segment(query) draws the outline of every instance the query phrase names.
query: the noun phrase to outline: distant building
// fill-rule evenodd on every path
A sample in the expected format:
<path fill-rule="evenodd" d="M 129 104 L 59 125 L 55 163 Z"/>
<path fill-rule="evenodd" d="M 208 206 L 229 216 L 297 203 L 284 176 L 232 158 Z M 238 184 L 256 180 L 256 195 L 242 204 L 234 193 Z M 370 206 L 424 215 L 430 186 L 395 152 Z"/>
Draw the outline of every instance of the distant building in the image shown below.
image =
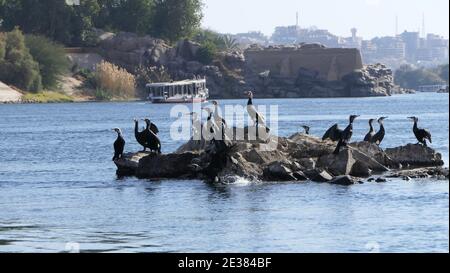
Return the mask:
<path fill-rule="evenodd" d="M 330 48 L 356 48 L 360 50 L 363 58 L 364 63 L 383 63 L 394 69 L 403 64 L 409 63 L 424 66 L 433 66 L 449 62 L 449 40 L 445 39 L 441 36 L 433 34 L 424 35 L 419 32 L 414 32 L 404 31 L 403 33 L 393 36 L 378 37 L 370 40 L 365 40 L 357 35 L 358 31 L 356 28 L 351 28 L 351 37 L 342 37 L 335 35 L 324 29 L 319 29 L 315 27 L 306 28 L 302 28 L 298 25 L 276 27 L 273 35 L 269 38 L 258 32 L 241 33 L 234 36 L 240 44 L 248 45 L 252 44 L 269 45 L 293 45 L 303 43 L 318 43 Z"/>
<path fill-rule="evenodd" d="M 245 33 L 239 33 L 231 36 L 242 46 L 245 47 L 254 44 L 259 44 L 265 46 L 269 44 L 270 39 L 261 32 L 253 31 Z"/>
<path fill-rule="evenodd" d="M 356 28 L 352 28 L 351 31 L 352 36 L 347 38 L 341 38 L 339 42 L 339 47 L 350 48 L 354 48 L 361 49 L 362 47 L 362 41 L 363 41 L 362 37 L 358 37 L 357 34 L 357 30 Z"/>
<path fill-rule="evenodd" d="M 271 38 L 272 42 L 276 44 L 280 44 L 284 45 L 304 43 L 319 43 L 324 45 L 328 47 L 340 47 L 339 42 L 340 38 L 338 36 L 331 34 L 328 30 L 320 29 L 313 27 L 307 29 L 296 26 L 288 26 L 284 27 L 276 27 L 274 33 Z"/>
<path fill-rule="evenodd" d="M 417 51 L 420 47 L 420 33 L 418 32 L 411 32 L 405 31 L 400 35 L 405 45 L 405 56 L 407 61 L 411 62 L 415 62 L 416 60 L 417 55 Z"/>

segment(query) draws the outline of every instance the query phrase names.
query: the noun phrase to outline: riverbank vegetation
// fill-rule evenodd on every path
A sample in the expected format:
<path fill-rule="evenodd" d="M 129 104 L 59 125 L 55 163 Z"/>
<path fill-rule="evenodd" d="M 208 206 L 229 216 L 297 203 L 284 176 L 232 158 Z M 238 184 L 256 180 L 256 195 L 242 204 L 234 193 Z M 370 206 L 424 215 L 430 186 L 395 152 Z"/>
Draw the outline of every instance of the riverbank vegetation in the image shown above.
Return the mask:
<path fill-rule="evenodd" d="M 22 101 L 26 103 L 61 103 L 74 102 L 74 98 L 65 94 L 57 92 L 49 91 L 41 91 L 43 92 L 33 93 L 28 93 L 23 96 Z"/>
<path fill-rule="evenodd" d="M 18 28 L 14 28 L 11 32 L 4 32 L 0 33 L 0 81 L 25 91 L 32 92 L 38 92 L 44 89 L 51 90 L 57 88 L 58 78 L 66 72 L 69 66 L 69 63 L 65 55 L 64 48 L 60 45 L 42 36 L 29 35 L 25 36 Z"/>
<path fill-rule="evenodd" d="M 134 75 L 119 67 L 108 62 L 103 61 L 96 66 L 95 76 L 96 92 L 96 98 L 104 100 L 109 100 L 115 98 L 124 99 L 135 98 L 136 82 Z"/>
<path fill-rule="evenodd" d="M 404 88 L 413 89 L 417 89 L 421 86 L 426 85 L 437 85 L 441 84 L 443 85 L 449 83 L 449 64 L 445 64 L 434 68 L 423 68 L 421 67 L 417 68 L 410 65 L 404 65 L 399 68 L 395 73 L 395 83 L 400 86 Z"/>

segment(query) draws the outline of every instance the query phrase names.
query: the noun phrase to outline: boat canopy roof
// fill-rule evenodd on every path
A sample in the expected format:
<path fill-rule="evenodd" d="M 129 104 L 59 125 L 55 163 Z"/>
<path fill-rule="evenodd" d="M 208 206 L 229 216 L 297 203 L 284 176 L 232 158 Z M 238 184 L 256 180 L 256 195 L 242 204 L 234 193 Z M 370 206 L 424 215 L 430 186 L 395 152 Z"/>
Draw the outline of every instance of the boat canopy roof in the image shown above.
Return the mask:
<path fill-rule="evenodd" d="M 158 87 L 176 86 L 180 86 L 194 84 L 202 84 L 206 83 L 206 79 L 200 79 L 198 80 L 187 80 L 170 82 L 152 83 L 146 85 L 147 88 Z"/>

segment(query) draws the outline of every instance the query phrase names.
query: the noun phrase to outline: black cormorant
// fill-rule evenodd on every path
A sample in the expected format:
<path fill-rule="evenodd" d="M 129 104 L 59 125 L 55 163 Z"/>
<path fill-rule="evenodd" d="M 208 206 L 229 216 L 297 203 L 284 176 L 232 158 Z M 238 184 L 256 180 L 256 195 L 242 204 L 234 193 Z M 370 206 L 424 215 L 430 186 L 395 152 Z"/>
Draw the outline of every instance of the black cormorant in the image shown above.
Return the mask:
<path fill-rule="evenodd" d="M 145 147 L 149 148 L 151 152 L 156 152 L 160 154 L 161 154 L 161 143 L 159 138 L 155 132 L 155 131 L 160 132 L 157 129 L 156 125 L 155 125 L 148 119 L 143 120 L 146 122 L 147 127 L 145 131 L 146 144 Z"/>
<path fill-rule="evenodd" d="M 218 101 L 212 101 L 213 106 L 214 104 L 215 109 L 213 115 L 214 121 L 217 126 L 221 129 L 222 135 L 222 139 L 225 140 L 226 132 L 227 125 L 226 120 L 219 115 L 219 105 Z"/>
<path fill-rule="evenodd" d="M 218 135 L 220 131 L 220 130 L 217 126 L 214 121 L 213 115 L 213 111 L 209 108 L 202 108 L 202 110 L 206 111 L 208 114 L 208 116 L 206 124 L 206 129 L 212 136 L 210 143 L 213 143 L 215 147 L 216 153 L 222 151 L 226 148 L 226 144 L 224 139 L 219 139 Z"/>
<path fill-rule="evenodd" d="M 206 125 L 205 123 L 206 129 L 206 131 L 210 133 L 212 136 L 211 140 L 216 140 L 217 135 L 219 132 L 220 131 L 217 125 L 215 124 L 213 116 L 214 113 L 212 109 L 208 108 L 203 108 L 201 109 L 205 111 L 208 113 L 207 120 Z"/>
<path fill-rule="evenodd" d="M 146 120 L 147 120 L 149 119 L 142 119 L 142 121 L 146 122 L 147 126 L 146 129 L 148 129 L 152 131 L 155 135 L 158 135 L 159 134 L 159 130 L 157 126 L 155 125 L 157 124 L 155 124 L 149 120 L 150 121 L 150 124 L 148 124 Z"/>
<path fill-rule="evenodd" d="M 304 134 L 309 135 L 310 133 L 310 127 L 305 125 L 300 126 L 304 129 Z"/>
<path fill-rule="evenodd" d="M 407 119 L 412 119 L 410 120 L 414 121 L 414 125 L 413 130 L 414 134 L 419 142 L 420 143 L 427 147 L 426 139 L 427 140 L 431 143 L 432 143 L 432 138 L 431 133 L 427 130 L 418 128 L 418 123 L 419 119 L 416 117 L 410 117 Z"/>
<path fill-rule="evenodd" d="M 341 136 L 334 152 L 334 154 L 339 154 L 340 148 L 343 146 L 347 146 L 347 145 L 351 139 L 351 138 L 353 134 L 353 123 L 356 118 L 360 116 L 358 115 L 351 115 L 349 119 L 349 124 L 343 132 L 342 130 Z"/>
<path fill-rule="evenodd" d="M 117 138 L 113 145 L 114 147 L 114 156 L 112 160 L 114 161 L 123 157 L 123 154 L 125 145 L 125 141 L 123 137 L 121 129 L 118 128 L 114 128 L 113 131 L 115 131 L 117 134 Z"/>
<path fill-rule="evenodd" d="M 379 131 L 373 136 L 370 142 L 373 143 L 374 143 L 379 146 L 382 142 L 385 136 L 384 120 L 388 118 L 389 117 L 382 117 L 378 119 L 378 124 L 379 122 L 380 127 Z"/>
<path fill-rule="evenodd" d="M 265 118 L 262 114 L 258 112 L 256 108 L 253 104 L 253 93 L 252 91 L 248 91 L 247 94 L 248 98 L 247 107 L 247 111 L 249 115 L 255 124 L 256 129 L 257 127 L 257 131 L 258 133 L 258 128 L 260 125 L 264 127 L 265 128 L 267 133 L 271 132 L 269 127 L 267 127 Z"/>
<path fill-rule="evenodd" d="M 135 125 L 135 137 L 137 142 L 144 148 L 143 152 L 146 152 L 147 147 L 148 149 L 147 142 L 147 134 L 145 128 L 143 131 L 139 132 L 139 123 L 138 119 L 134 119 Z"/>
<path fill-rule="evenodd" d="M 374 119 L 370 119 L 369 122 L 369 127 L 370 127 L 369 131 L 365 137 L 364 140 L 366 142 L 371 142 L 372 139 L 375 134 L 375 129 L 374 131 L 373 122 L 376 120 Z"/>
<path fill-rule="evenodd" d="M 334 125 L 328 129 L 322 138 L 322 140 L 330 139 L 330 140 L 334 141 L 338 141 L 341 137 L 343 131 L 340 129 L 338 124 L 336 124 Z"/>

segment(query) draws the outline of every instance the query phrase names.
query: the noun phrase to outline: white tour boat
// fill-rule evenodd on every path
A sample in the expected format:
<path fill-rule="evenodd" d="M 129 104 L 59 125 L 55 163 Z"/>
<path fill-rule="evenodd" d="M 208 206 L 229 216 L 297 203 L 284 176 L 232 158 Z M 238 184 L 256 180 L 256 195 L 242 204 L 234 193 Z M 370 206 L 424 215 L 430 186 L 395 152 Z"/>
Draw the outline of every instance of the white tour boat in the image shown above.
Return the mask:
<path fill-rule="evenodd" d="M 182 103 L 205 102 L 209 96 L 209 92 L 206 86 L 206 79 L 199 79 L 197 80 L 187 80 L 174 82 L 156 83 L 147 84 L 146 87 L 149 93 L 148 99 L 153 103 Z"/>

